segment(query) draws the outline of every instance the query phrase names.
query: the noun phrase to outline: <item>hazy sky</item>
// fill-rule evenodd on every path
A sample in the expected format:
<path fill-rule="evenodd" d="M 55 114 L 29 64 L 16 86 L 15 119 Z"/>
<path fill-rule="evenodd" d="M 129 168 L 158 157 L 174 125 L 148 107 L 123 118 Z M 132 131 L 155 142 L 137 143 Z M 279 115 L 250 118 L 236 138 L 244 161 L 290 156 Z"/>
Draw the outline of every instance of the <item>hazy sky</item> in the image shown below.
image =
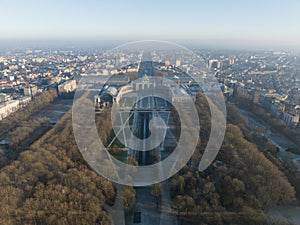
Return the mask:
<path fill-rule="evenodd" d="M 230 44 L 249 43 L 274 44 L 300 47 L 300 0 L 294 0 L 190 0 L 181 1 L 177 0 L 144 0 L 114 0 L 110 1 L 90 0 L 0 0 L 0 19 L 1 23 L 0 30 L 0 40 L 106 40 L 115 39 L 120 40 L 129 39 L 133 40 L 146 39 L 202 41 L 221 42 Z"/>

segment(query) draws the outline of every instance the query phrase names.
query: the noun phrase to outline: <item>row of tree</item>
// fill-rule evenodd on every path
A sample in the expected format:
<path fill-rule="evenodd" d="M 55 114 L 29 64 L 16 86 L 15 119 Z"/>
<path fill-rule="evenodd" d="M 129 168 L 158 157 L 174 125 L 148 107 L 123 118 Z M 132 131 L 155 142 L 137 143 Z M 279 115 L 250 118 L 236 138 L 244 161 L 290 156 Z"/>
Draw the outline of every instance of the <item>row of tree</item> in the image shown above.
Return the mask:
<path fill-rule="evenodd" d="M 270 218 L 263 213 L 263 210 L 270 205 L 281 205 L 292 204 L 296 201 L 294 188 L 289 182 L 283 173 L 259 151 L 256 145 L 246 138 L 242 130 L 237 126 L 232 124 L 228 124 L 224 141 L 217 159 L 218 163 L 213 164 L 204 172 L 200 173 L 195 165 L 198 164 L 210 134 L 210 114 L 208 105 L 204 95 L 200 94 L 197 97 L 196 103 L 200 119 L 202 132 L 201 130 L 200 135 L 201 141 L 198 145 L 194 155 L 188 164 L 179 173 L 169 180 L 173 205 L 174 208 L 184 221 L 191 220 L 187 218 L 193 218 L 194 221 L 206 215 L 205 224 L 231 224 L 236 223 L 241 224 L 240 221 L 244 221 L 243 224 L 272 224 Z M 235 123 L 245 125 L 243 118 L 238 114 Z M 278 220 L 275 224 L 282 224 Z M 229 110 L 229 114 L 233 110 Z"/>
<path fill-rule="evenodd" d="M 234 101 L 239 107 L 247 110 L 254 114 L 258 119 L 267 123 L 273 128 L 283 134 L 288 134 L 288 138 L 292 141 L 298 146 L 300 146 L 300 141 L 299 137 L 300 135 L 300 131 L 299 129 L 295 129 L 288 126 L 281 120 L 274 117 L 269 113 L 264 110 L 263 108 L 258 105 L 253 103 L 249 98 L 242 96 L 238 96 L 236 97 L 235 97 Z M 300 151 L 299 149 L 298 152 Z"/>
<path fill-rule="evenodd" d="M 103 209 L 103 204 L 113 204 L 115 193 L 115 189 L 112 183 L 98 175 L 91 169 L 86 164 L 78 150 L 73 134 L 71 113 L 69 111 L 57 125 L 36 142 L 27 150 L 21 153 L 18 159 L 1 169 L 0 174 L 0 197 L 1 201 L 0 208 L 1 212 L 0 217 L 0 224 L 88 224 L 111 224 L 111 218 Z"/>
<path fill-rule="evenodd" d="M 40 110 L 44 107 L 45 107 L 56 99 L 58 95 L 56 89 L 50 89 L 50 90 L 42 92 L 42 93 L 38 95 L 30 102 L 23 108 L 13 113 L 9 116 L 0 121 L 0 135 L 2 136 L 9 131 L 14 129 L 19 126 L 19 124 L 30 119 L 30 116 L 34 113 Z"/>
<path fill-rule="evenodd" d="M 36 140 L 43 135 L 46 131 L 50 129 L 50 125 L 49 121 L 45 118 L 34 118 L 34 113 L 37 112 L 47 106 L 57 98 L 57 94 L 56 89 L 51 89 L 36 96 L 26 107 L 22 108 L 9 116 L 0 121 L 0 140 L 6 140 L 9 144 L 8 149 L 4 148 L 5 150 L 1 152 L 0 163 L 0 168 L 8 164 L 12 160 L 16 159 L 21 152 L 27 148 Z"/>

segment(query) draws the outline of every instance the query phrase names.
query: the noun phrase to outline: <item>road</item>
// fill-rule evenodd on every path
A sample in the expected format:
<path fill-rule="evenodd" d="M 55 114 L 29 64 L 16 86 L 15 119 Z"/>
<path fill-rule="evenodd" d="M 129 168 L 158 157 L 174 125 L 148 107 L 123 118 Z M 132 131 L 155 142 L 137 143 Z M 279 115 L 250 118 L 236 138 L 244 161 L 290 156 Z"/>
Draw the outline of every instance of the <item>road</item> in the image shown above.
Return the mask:
<path fill-rule="evenodd" d="M 297 148 L 296 144 L 295 144 L 282 134 L 276 131 L 269 126 L 271 125 L 265 124 L 267 123 L 257 121 L 252 113 L 245 110 L 241 110 L 242 114 L 247 118 L 248 122 L 248 126 L 252 128 L 257 128 L 257 127 L 261 128 L 264 132 L 263 131 L 263 135 L 279 149 L 279 153 L 277 154 L 278 158 L 282 161 L 286 161 L 287 155 L 292 158 L 292 161 L 299 171 L 300 169 L 300 155 L 288 152 L 286 150 L 290 148 Z"/>
<path fill-rule="evenodd" d="M 53 102 L 48 105 L 48 106 L 37 112 L 32 115 L 30 119 L 34 119 L 45 118 L 49 119 L 49 120 L 52 124 L 56 124 L 62 117 L 65 113 L 71 109 L 73 103 L 73 99 L 66 99 L 58 98 Z"/>
<path fill-rule="evenodd" d="M 49 104 L 49 105 L 30 116 L 27 120 L 34 120 L 42 118 L 46 118 L 51 122 L 38 127 L 36 127 L 34 131 L 30 133 L 30 135 L 18 143 L 18 146 L 11 148 L 7 147 L 2 149 L 4 153 L 1 157 L 5 157 L 5 162 L 2 166 L 17 158 L 21 152 L 29 148 L 31 144 L 40 138 L 56 124 L 62 117 L 65 113 L 71 109 L 73 101 L 72 99 L 62 99 L 58 98 L 53 102 Z M 1 134 L 1 140 L 10 140 L 10 133 L 9 135 L 10 129 Z M 23 123 L 28 123 L 25 121 L 21 121 L 17 126 L 22 126 Z M 17 129 L 15 127 L 10 130 Z M 28 124 L 31 126 L 33 124 Z"/>
<path fill-rule="evenodd" d="M 142 187 L 136 188 L 136 202 L 134 206 L 134 212 L 141 212 L 141 224 L 146 225 L 160 224 L 163 225 L 176 225 L 178 222 L 175 214 L 172 214 L 170 194 L 169 192 L 168 181 L 162 183 L 162 194 L 160 204 L 160 211 L 157 207 L 156 199 L 151 195 L 152 186 Z M 154 134 L 150 134 L 149 125 L 150 120 L 154 116 L 159 116 L 166 113 L 169 120 L 169 114 L 168 103 L 163 100 L 153 96 L 148 96 L 150 97 L 144 99 L 137 104 L 144 109 L 148 109 L 148 112 L 139 112 L 134 115 L 139 119 L 133 121 L 137 121 L 136 127 L 138 127 L 138 137 L 141 139 L 145 139 Z M 140 77 L 146 76 L 152 76 L 154 71 L 152 62 L 150 53 L 144 53 L 142 62 L 140 64 L 140 68 L 139 73 Z M 138 161 L 141 166 L 149 165 L 154 163 L 152 153 L 152 151 L 137 151 L 137 156 Z M 158 160 L 161 161 L 161 151 L 163 151 L 163 145 L 161 145 L 158 151 Z M 140 148 L 147 149 L 147 146 L 140 146 Z M 156 171 L 159 173 L 163 173 L 165 171 Z M 133 218 L 132 218 L 130 224 L 133 224 Z M 162 112 L 158 113 L 157 110 L 162 110 Z M 166 123 L 169 121 L 165 121 Z"/>
<path fill-rule="evenodd" d="M 151 194 L 152 186 L 141 187 L 135 188 L 136 192 L 136 200 L 133 209 L 134 212 L 140 214 L 141 224 L 146 225 L 177 225 L 178 223 L 177 218 L 175 213 L 172 213 L 170 195 L 167 181 L 162 183 L 162 193 L 161 200 L 157 206 L 157 202 L 153 195 Z M 149 96 L 138 103 L 133 114 L 133 134 L 140 139 L 145 139 L 154 134 L 150 134 L 149 123 L 154 116 L 160 116 L 167 124 L 169 121 L 170 109 L 170 105 L 163 100 L 153 96 Z M 145 166 L 154 164 L 153 151 L 136 151 L 133 149 L 128 150 L 128 157 L 135 156 L 140 166 Z M 144 52 L 139 67 L 139 74 L 140 78 L 147 76 L 151 77 L 154 71 L 153 64 L 151 60 L 151 54 L 148 52 Z M 124 224 L 125 221 L 122 217 L 125 213 L 120 211 L 120 199 L 121 192 L 117 198 L 117 204 L 113 207 L 108 209 L 111 215 L 113 215 L 114 225 Z M 126 225 L 135 225 L 133 215 L 127 217 Z M 165 144 L 161 144 L 158 151 L 158 161 L 162 159 L 161 153 Z M 145 146 L 145 142 L 141 142 L 141 146 L 133 145 L 140 149 L 148 149 L 149 146 Z M 157 171 L 158 175 L 165 171 Z M 121 191 L 120 186 L 117 191 Z M 138 95 L 136 99 L 140 99 Z M 122 117 L 120 113 L 120 118 Z"/>
<path fill-rule="evenodd" d="M 280 160 L 283 161 L 286 159 L 287 149 L 293 147 L 297 146 L 283 135 L 273 129 L 267 124 L 263 122 L 259 122 L 256 120 L 254 115 L 247 111 L 241 110 L 242 114 L 248 119 L 248 126 L 252 128 L 256 128 L 258 127 L 265 131 L 264 136 L 276 146 L 279 148 L 279 152 L 277 155 Z M 285 220 L 290 221 L 296 224 L 300 224 L 300 206 L 291 206 L 289 207 L 273 207 L 268 209 L 267 212 L 268 215 L 275 218 L 280 218 Z M 289 153 L 290 157 L 291 157 L 294 164 L 299 170 L 300 168 L 299 161 L 300 163 L 300 155 Z"/>

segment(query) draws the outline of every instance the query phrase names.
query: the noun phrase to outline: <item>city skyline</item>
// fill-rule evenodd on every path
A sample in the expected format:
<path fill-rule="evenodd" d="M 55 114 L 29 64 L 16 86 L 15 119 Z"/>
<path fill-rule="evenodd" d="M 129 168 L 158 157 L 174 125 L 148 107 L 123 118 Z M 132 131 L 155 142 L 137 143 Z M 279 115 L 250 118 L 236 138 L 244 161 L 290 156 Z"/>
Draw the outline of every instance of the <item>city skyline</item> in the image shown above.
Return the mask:
<path fill-rule="evenodd" d="M 300 59 L 299 0 L 260 0 L 246 1 L 228 0 L 204 1 L 142 1 L 58 0 L 48 1 L 26 0 L 0 0 L 1 9 L 0 48 L 0 200 L 0 224 L 53 224 L 158 225 L 227 225 L 231 224 L 244 225 L 262 224 L 285 225 L 300 224 Z"/>
<path fill-rule="evenodd" d="M 147 2 L 131 1 L 126 3 L 118 0 L 111 2 L 90 0 L 71 2 L 67 0 L 43 2 L 34 0 L 24 1 L 15 0 L 11 1 L 4 0 L 0 3 L 4 9 L 0 16 L 2 22 L 0 42 L 29 41 L 35 42 L 46 41 L 58 41 L 91 42 L 119 40 L 125 41 L 149 39 L 166 40 L 220 47 L 221 46 L 229 47 L 234 46 L 238 48 L 251 47 L 261 47 L 300 48 L 300 30 L 296 29 L 300 20 L 299 12 L 300 2 L 295 0 L 291 0 L 283 2 L 278 0 L 273 1 L 269 0 L 261 1 L 242 2 L 234 0 L 226 1 L 199 1 L 178 2 L 166 1 L 162 2 L 156 1 Z"/>

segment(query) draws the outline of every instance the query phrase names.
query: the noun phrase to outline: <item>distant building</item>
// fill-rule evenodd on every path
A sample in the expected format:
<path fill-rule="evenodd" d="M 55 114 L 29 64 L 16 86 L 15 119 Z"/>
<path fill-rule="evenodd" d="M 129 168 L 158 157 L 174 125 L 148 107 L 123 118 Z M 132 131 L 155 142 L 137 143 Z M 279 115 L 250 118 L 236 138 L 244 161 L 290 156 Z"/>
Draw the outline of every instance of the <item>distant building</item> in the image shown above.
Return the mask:
<path fill-rule="evenodd" d="M 172 87 L 174 88 L 170 88 L 170 93 L 172 100 L 172 104 L 177 103 L 190 103 L 191 99 L 194 101 L 195 101 L 195 96 L 190 96 L 184 89 L 177 87 Z"/>
<path fill-rule="evenodd" d="M 31 101 L 31 97 L 28 96 L 26 97 L 26 96 L 19 99 L 19 103 L 20 107 L 24 107 L 25 106 Z"/>
<path fill-rule="evenodd" d="M 279 102 L 284 102 L 282 101 L 286 100 L 286 96 L 284 96 L 277 94 L 272 94 L 264 93 L 260 95 L 259 100 L 259 104 L 267 111 L 271 111 L 271 108 L 274 103 Z M 286 109 L 282 108 L 284 109 L 279 109 L 283 111 Z"/>
<path fill-rule="evenodd" d="M 63 83 L 58 86 L 58 90 L 59 94 L 61 94 L 73 92 L 75 91 L 77 87 L 76 80 L 70 80 L 68 81 L 67 81 Z"/>
<path fill-rule="evenodd" d="M 221 67 L 221 62 L 219 60 L 213 59 L 211 60 L 209 60 L 208 63 L 208 67 L 214 69 L 220 69 Z"/>
<path fill-rule="evenodd" d="M 238 86 L 236 86 L 236 92 L 237 96 L 248 97 L 246 98 L 251 98 L 250 90 L 246 88 L 242 85 Z"/>
<path fill-rule="evenodd" d="M 29 85 L 23 88 L 24 96 L 26 96 L 33 97 L 37 94 L 38 90 L 37 86 L 33 85 Z"/>
<path fill-rule="evenodd" d="M 4 93 L 0 93 L 0 103 L 5 102 L 11 100 L 11 96 L 8 95 Z"/>
<path fill-rule="evenodd" d="M 298 105 L 300 105 L 300 89 L 295 89 L 291 91 L 289 95 L 289 99 L 294 103 Z"/>
<path fill-rule="evenodd" d="M 282 118 L 286 125 L 293 127 L 296 127 L 299 122 L 299 114 L 294 114 L 286 112 L 283 112 L 283 114 Z"/>
<path fill-rule="evenodd" d="M 253 91 L 252 95 L 252 99 L 254 104 L 258 104 L 259 103 L 260 95 L 264 92 L 258 91 Z"/>
<path fill-rule="evenodd" d="M 106 82 L 107 85 L 121 86 L 126 85 L 130 82 L 129 77 L 127 75 L 123 74 L 116 74 L 118 75 L 114 75 L 110 77 L 109 78 Z"/>
<path fill-rule="evenodd" d="M 270 111 L 273 116 L 280 119 L 282 118 L 282 115 L 285 110 L 285 105 L 279 101 L 277 100 L 273 100 L 273 102 L 271 102 Z"/>
<path fill-rule="evenodd" d="M 94 104 L 96 108 L 101 108 L 105 107 L 106 108 L 112 105 L 116 98 L 119 93 L 119 92 L 116 87 L 111 86 L 107 85 L 105 85 L 103 89 L 101 91 L 99 95 L 95 95 L 94 98 Z"/>
<path fill-rule="evenodd" d="M 0 120 L 1 120 L 9 115 L 14 112 L 18 110 L 19 106 L 19 100 L 9 100 L 9 101 L 2 103 L 0 103 Z"/>

